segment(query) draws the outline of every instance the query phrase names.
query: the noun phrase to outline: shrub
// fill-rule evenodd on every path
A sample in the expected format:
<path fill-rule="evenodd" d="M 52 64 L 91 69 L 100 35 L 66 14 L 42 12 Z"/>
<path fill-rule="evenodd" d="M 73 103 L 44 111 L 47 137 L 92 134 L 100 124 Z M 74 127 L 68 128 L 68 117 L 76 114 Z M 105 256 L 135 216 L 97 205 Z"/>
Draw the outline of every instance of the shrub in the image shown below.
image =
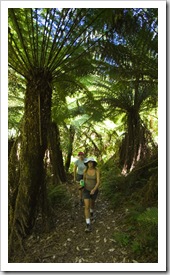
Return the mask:
<path fill-rule="evenodd" d="M 49 185 L 48 190 L 47 188 L 48 200 L 50 208 L 56 208 L 54 207 L 60 208 L 64 208 L 62 207 L 69 208 L 71 204 L 71 197 L 67 191 L 65 187 L 66 186 L 60 185 Z"/>
<path fill-rule="evenodd" d="M 116 208 L 119 204 L 122 198 L 122 189 L 124 185 L 124 177 L 122 176 L 117 176 L 112 173 L 114 172 L 109 172 L 111 173 L 107 173 L 105 177 L 102 176 L 102 182 L 101 189 L 103 194 L 106 199 L 109 199 L 110 202 L 113 207 Z"/>
<path fill-rule="evenodd" d="M 132 243 L 132 251 L 136 254 L 140 256 L 144 254 L 149 256 L 152 260 L 154 262 L 158 261 L 157 260 L 158 254 L 158 209 L 155 207 L 151 207 L 153 208 L 149 208 L 138 216 L 137 219 L 138 226 L 137 229 L 137 233 L 133 242 Z M 151 257 L 150 255 L 152 252 Z"/>
<path fill-rule="evenodd" d="M 137 210 L 132 209 L 127 216 L 122 219 L 119 227 L 119 231 L 113 233 L 113 237 L 120 245 L 124 246 L 128 246 L 131 252 L 132 257 L 136 259 L 139 262 L 157 262 L 158 258 L 158 209 L 155 207 L 146 209 L 141 213 L 142 208 Z"/>
<path fill-rule="evenodd" d="M 120 231 L 121 232 L 114 232 L 113 236 L 114 240 L 121 244 L 121 245 L 125 246 L 129 245 L 131 236 L 130 235 L 129 233 Z"/>

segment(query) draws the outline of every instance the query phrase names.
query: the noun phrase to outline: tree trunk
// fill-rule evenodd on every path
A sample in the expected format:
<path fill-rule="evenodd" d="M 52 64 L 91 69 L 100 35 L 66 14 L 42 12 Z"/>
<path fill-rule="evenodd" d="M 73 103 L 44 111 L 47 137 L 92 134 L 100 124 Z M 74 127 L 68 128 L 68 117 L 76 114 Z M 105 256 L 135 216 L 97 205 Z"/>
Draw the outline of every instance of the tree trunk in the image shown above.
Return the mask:
<path fill-rule="evenodd" d="M 65 165 L 66 172 L 68 172 L 70 166 L 72 153 L 73 151 L 73 143 L 75 134 L 75 130 L 74 126 L 70 125 L 69 134 L 69 138 L 68 151 L 66 160 Z"/>
<path fill-rule="evenodd" d="M 13 219 L 13 216 L 15 208 L 15 204 L 18 191 L 19 182 L 20 168 L 20 164 L 18 150 L 18 145 L 20 137 L 19 139 L 18 137 L 15 141 L 13 140 L 9 142 L 8 143 L 8 152 L 9 156 L 8 165 L 8 211 L 9 231 L 8 233 L 10 234 L 10 231 Z"/>
<path fill-rule="evenodd" d="M 142 123 L 142 121 L 138 112 L 133 108 L 135 107 L 131 107 L 131 109 L 128 114 L 127 131 L 124 139 L 122 142 L 122 144 L 120 152 L 120 163 L 123 167 L 122 172 L 126 174 L 134 168 L 137 162 L 138 161 L 143 158 L 146 157 L 149 152 L 148 142 L 151 142 L 151 135 L 148 134 L 148 130 Z"/>
<path fill-rule="evenodd" d="M 66 180 L 66 174 L 64 169 L 63 158 L 62 152 L 60 144 L 60 136 L 59 129 L 55 122 L 52 122 L 51 125 L 49 133 L 50 145 L 50 153 L 52 165 L 52 169 L 54 176 L 54 183 L 56 184 L 61 181 L 61 182 L 65 182 Z"/>
<path fill-rule="evenodd" d="M 13 138 L 9 139 L 8 140 L 8 160 L 10 156 L 10 153 L 15 142 L 15 139 Z"/>
<path fill-rule="evenodd" d="M 22 237 L 30 233 L 35 223 L 37 207 L 39 198 L 40 191 L 43 186 L 44 178 L 44 169 L 43 160 L 45 151 L 47 147 L 47 131 L 49 126 L 51 115 L 51 103 L 52 89 L 50 84 L 51 82 L 51 74 L 40 69 L 35 71 L 33 76 L 28 79 L 25 97 L 25 105 L 24 124 L 23 128 L 21 148 L 20 175 L 18 191 L 16 201 L 12 227 L 9 244 L 11 247 L 14 237 L 14 233 L 18 236 Z"/>

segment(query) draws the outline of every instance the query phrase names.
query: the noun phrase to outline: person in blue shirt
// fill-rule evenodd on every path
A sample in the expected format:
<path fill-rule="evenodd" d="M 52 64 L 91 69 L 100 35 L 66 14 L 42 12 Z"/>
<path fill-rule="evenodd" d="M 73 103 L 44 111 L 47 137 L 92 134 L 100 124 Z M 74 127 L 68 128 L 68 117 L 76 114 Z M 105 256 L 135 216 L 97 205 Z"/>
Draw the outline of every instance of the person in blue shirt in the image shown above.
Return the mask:
<path fill-rule="evenodd" d="M 80 180 L 84 179 L 83 178 L 83 174 L 84 170 L 86 167 L 84 163 L 85 157 L 84 159 L 84 154 L 83 152 L 79 152 L 78 155 L 78 159 L 75 161 L 74 166 L 74 182 L 77 182 L 79 186 L 79 202 L 80 206 L 83 206 L 83 202 L 82 191 L 83 188 L 80 185 Z"/>

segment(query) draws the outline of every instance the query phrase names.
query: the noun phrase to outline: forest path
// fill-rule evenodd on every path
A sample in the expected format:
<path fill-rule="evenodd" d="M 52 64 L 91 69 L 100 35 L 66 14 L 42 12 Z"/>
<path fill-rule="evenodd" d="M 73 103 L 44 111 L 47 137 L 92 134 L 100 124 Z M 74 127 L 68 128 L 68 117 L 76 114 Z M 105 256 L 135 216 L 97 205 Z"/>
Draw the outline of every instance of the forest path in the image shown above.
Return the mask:
<path fill-rule="evenodd" d="M 25 255 L 21 252 L 14 256 L 12 262 L 29 263 L 104 263 L 125 263 L 134 262 L 126 248 L 117 243 L 113 238 L 113 232 L 117 231 L 121 232 L 121 226 L 118 225 L 118 222 L 125 213 L 125 211 L 118 213 L 114 212 L 109 205 L 109 202 L 103 199 L 102 192 L 100 192 L 96 201 L 96 206 L 95 210 L 96 220 L 92 225 L 92 231 L 89 233 L 84 232 L 85 228 L 84 207 L 78 205 L 78 192 L 76 184 L 66 184 L 67 190 L 71 193 L 72 199 L 72 207 L 67 210 L 61 210 L 53 217 L 53 228 L 46 232 L 41 232 L 42 229 L 36 231 L 24 241 Z"/>

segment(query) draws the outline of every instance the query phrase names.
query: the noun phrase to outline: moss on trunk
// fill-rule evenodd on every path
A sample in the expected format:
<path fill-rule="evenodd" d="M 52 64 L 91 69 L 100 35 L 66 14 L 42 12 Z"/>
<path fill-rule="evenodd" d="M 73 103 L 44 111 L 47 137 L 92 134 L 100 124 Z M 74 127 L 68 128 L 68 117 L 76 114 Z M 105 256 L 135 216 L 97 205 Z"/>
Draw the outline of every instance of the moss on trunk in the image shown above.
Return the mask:
<path fill-rule="evenodd" d="M 20 139 L 20 137 L 12 141 L 8 142 L 8 152 L 9 156 L 8 165 L 8 211 L 9 209 L 8 214 L 9 228 L 8 232 L 10 235 L 10 231 L 13 219 L 13 215 L 15 208 L 15 204 L 18 191 L 19 181 L 20 171 L 19 152 L 19 146 L 18 146 Z"/>

